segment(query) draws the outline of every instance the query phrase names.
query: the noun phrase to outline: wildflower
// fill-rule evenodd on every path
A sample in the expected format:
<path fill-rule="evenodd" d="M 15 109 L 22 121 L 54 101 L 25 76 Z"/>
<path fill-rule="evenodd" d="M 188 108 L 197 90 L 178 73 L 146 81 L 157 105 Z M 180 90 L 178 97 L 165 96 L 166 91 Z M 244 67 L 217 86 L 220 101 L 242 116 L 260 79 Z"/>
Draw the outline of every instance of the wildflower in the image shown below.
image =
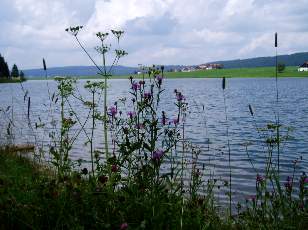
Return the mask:
<path fill-rule="evenodd" d="M 136 116 L 136 113 L 133 111 L 129 111 L 127 114 L 129 117 L 131 119 Z"/>
<path fill-rule="evenodd" d="M 117 172 L 118 170 L 118 169 L 117 165 L 113 164 L 111 168 L 112 173 L 113 172 Z"/>
<path fill-rule="evenodd" d="M 265 180 L 264 179 L 261 175 L 257 174 L 256 181 L 257 183 L 261 183 Z"/>
<path fill-rule="evenodd" d="M 144 95 L 145 100 L 150 100 L 152 96 L 152 93 L 150 92 L 145 92 Z"/>
<path fill-rule="evenodd" d="M 120 227 L 120 230 L 126 230 L 128 228 L 128 224 L 125 222 L 126 223 L 122 223 Z"/>
<path fill-rule="evenodd" d="M 113 117 L 115 117 L 115 116 L 117 113 L 117 108 L 115 107 L 110 107 L 109 110 L 109 115 Z"/>
<path fill-rule="evenodd" d="M 158 150 L 154 151 L 154 152 L 152 156 L 152 160 L 157 161 L 159 161 L 163 155 L 164 154 L 163 150 Z"/>
<path fill-rule="evenodd" d="M 70 27 L 65 29 L 65 31 L 69 33 L 74 36 L 77 36 L 79 32 L 83 27 L 84 26 L 78 26 L 74 27 Z"/>
<path fill-rule="evenodd" d="M 160 86 L 162 83 L 163 77 L 160 75 L 156 75 L 155 78 L 157 81 Z"/>
<path fill-rule="evenodd" d="M 306 177 L 303 181 L 304 183 L 308 183 L 308 177 Z"/>
<path fill-rule="evenodd" d="M 250 195 L 249 198 L 251 200 L 254 202 L 256 200 L 256 196 L 254 195 Z"/>
<path fill-rule="evenodd" d="M 185 101 L 185 99 L 184 95 L 180 92 L 177 91 L 176 94 L 176 98 L 178 102 L 182 102 L 184 99 Z"/>
<path fill-rule="evenodd" d="M 178 118 L 174 118 L 173 121 L 174 126 L 175 125 L 179 124 L 179 119 Z"/>
<path fill-rule="evenodd" d="M 145 128 L 144 124 L 137 124 L 136 127 L 138 129 L 144 129 Z"/>
<path fill-rule="evenodd" d="M 107 37 L 109 33 L 105 33 L 99 32 L 95 34 L 97 35 L 96 36 L 103 42 Z"/>
<path fill-rule="evenodd" d="M 140 89 L 140 85 L 138 83 L 134 82 L 132 82 L 132 88 L 135 92 L 136 91 L 139 89 Z"/>

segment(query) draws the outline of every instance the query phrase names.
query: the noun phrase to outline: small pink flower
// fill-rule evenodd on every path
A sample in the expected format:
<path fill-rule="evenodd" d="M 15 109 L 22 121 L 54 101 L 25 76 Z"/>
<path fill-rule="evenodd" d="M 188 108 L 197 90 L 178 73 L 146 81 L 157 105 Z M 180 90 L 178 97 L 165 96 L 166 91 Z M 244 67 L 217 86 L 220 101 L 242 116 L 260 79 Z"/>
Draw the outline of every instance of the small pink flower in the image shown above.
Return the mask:
<path fill-rule="evenodd" d="M 128 228 L 128 224 L 125 222 L 126 223 L 122 223 L 120 227 L 120 230 L 126 230 Z"/>

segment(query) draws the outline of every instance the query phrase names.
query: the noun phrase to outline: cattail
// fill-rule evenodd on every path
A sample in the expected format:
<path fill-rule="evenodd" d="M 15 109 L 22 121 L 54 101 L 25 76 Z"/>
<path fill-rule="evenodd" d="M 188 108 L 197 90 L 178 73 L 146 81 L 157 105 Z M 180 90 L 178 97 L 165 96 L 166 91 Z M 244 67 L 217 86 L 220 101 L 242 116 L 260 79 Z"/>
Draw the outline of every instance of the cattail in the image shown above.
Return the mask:
<path fill-rule="evenodd" d="M 249 109 L 251 116 L 254 116 L 254 113 L 251 105 L 249 103 Z"/>
<path fill-rule="evenodd" d="M 47 70 L 46 65 L 45 59 L 43 57 L 43 66 L 45 72 Z"/>
<path fill-rule="evenodd" d="M 28 107 L 27 116 L 29 120 L 30 117 L 30 108 L 31 100 L 29 96 L 28 101 Z"/>
<path fill-rule="evenodd" d="M 275 47 L 278 47 L 278 35 L 276 31 L 275 36 Z"/>
<path fill-rule="evenodd" d="M 225 76 L 224 78 L 223 76 L 222 83 L 222 89 L 225 90 L 226 82 Z"/>

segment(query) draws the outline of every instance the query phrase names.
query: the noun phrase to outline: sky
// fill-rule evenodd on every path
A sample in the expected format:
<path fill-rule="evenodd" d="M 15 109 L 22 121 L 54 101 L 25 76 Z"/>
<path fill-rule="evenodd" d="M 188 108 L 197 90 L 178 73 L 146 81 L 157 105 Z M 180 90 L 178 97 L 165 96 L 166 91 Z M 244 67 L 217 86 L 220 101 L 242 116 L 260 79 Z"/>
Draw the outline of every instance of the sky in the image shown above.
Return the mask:
<path fill-rule="evenodd" d="M 42 68 L 42 58 L 45 57 L 48 67 L 83 65 L 91 65 L 90 61 L 78 46 L 73 37 L 64 30 L 70 26 L 83 25 L 84 27 L 78 35 L 83 44 L 99 65 L 101 58 L 93 48 L 101 43 L 95 36 L 96 32 L 107 32 L 113 29 L 126 31 L 118 46 L 111 33 L 105 42 L 112 45 L 108 57 L 108 63 L 113 60 L 113 50 L 120 48 L 127 51 L 129 55 L 120 60 L 119 65 L 132 66 L 158 64 L 169 64 L 191 65 L 220 60 L 240 59 L 263 56 L 271 56 L 275 55 L 274 42 L 274 33 L 278 32 L 279 43 L 278 54 L 285 54 L 308 51 L 308 0 L 38 0 L 0 0 L 0 54 L 4 56 L 10 67 L 16 62 L 20 69 Z"/>

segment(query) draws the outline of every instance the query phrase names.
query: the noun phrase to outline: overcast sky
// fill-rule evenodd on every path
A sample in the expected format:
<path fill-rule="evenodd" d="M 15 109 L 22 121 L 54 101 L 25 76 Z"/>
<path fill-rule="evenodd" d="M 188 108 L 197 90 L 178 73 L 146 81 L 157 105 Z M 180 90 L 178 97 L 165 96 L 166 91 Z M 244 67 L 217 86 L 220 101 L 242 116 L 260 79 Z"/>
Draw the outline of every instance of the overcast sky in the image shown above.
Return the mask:
<path fill-rule="evenodd" d="M 99 31 L 108 31 L 112 29 L 121 29 L 126 32 L 120 44 L 130 55 L 121 60 L 119 64 L 130 66 L 157 64 L 199 64 L 211 61 L 274 55 L 273 40 L 274 34 L 277 30 L 279 37 L 279 54 L 308 51 L 308 0 L 38 0 L 0 0 L 0 52 L 6 59 L 10 67 L 15 62 L 21 69 L 34 68 L 41 68 L 41 61 L 44 56 L 49 66 L 89 65 L 91 64 L 85 55 L 78 47 L 71 36 L 64 31 L 66 27 L 76 25 L 85 25 L 83 31 L 78 35 L 93 56 L 99 61 L 99 57 L 92 48 L 100 43 L 94 35 Z M 109 36 L 107 42 L 115 45 L 113 36 Z"/>

